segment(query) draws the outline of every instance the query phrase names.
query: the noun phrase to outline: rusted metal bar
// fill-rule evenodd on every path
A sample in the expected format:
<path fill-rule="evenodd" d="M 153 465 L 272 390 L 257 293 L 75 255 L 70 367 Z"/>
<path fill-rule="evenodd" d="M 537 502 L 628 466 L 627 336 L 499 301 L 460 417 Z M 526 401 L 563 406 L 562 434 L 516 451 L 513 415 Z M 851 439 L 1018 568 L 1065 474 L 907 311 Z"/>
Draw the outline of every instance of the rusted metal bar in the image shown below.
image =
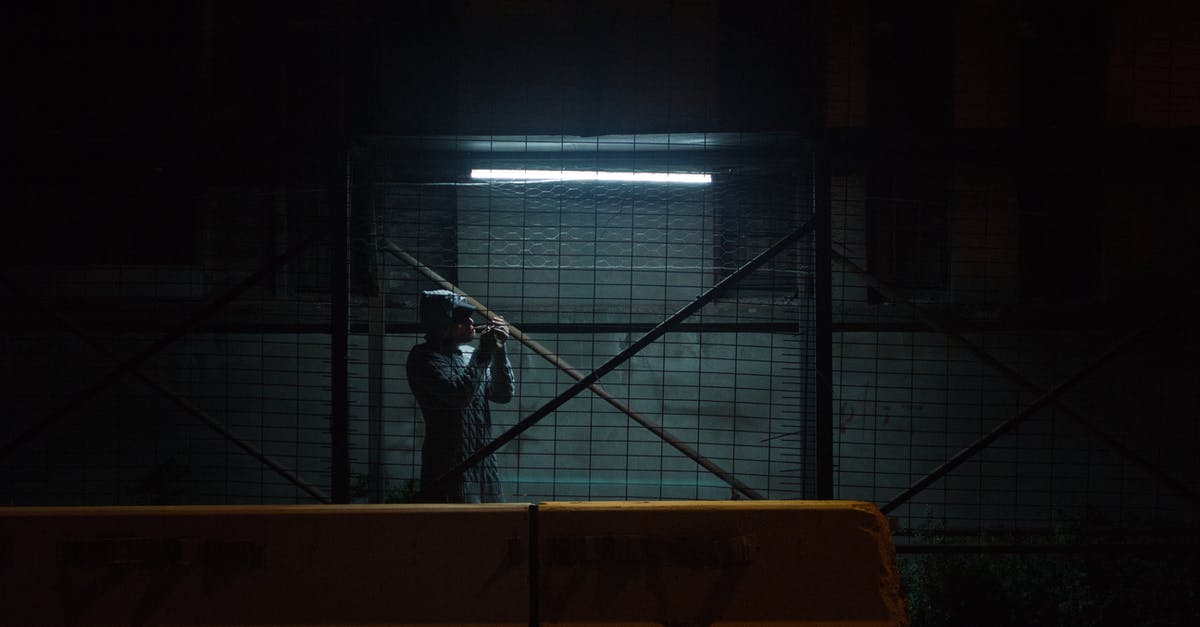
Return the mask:
<path fill-rule="evenodd" d="M 907 308 L 923 323 L 968 351 L 978 359 L 1028 392 L 1040 396 L 1045 395 L 1046 391 L 960 334 L 950 329 L 930 316 L 896 290 L 838 252 L 833 251 L 834 258 L 865 281 L 893 303 Z M 1067 405 L 1056 396 L 1051 396 L 1047 401 L 1098 439 L 1152 476 L 1193 501 L 1200 502 L 1200 495 L 1193 489 L 1167 473 L 1139 455 L 1119 440 Z M 1156 325 L 1167 314 L 1163 314 L 1154 321 Z"/>
<path fill-rule="evenodd" d="M 324 503 L 331 503 L 330 498 L 318 488 L 306 482 L 297 474 L 281 464 L 219 422 L 209 414 L 189 400 L 167 387 L 150 378 L 139 370 L 133 370 L 130 375 L 138 379 L 170 400 L 183 410 L 199 420 L 266 466 L 270 468 L 294 485 Z M 39 301 L 26 291 L 13 283 L 5 277 L 0 277 L 0 281 L 11 291 L 36 307 L 45 315 L 53 319 L 64 328 L 106 357 L 119 364 L 123 358 L 96 340 L 84 329 L 73 322 L 51 307 Z"/>
<path fill-rule="evenodd" d="M 651 343 L 674 328 L 682 321 L 713 300 L 723 292 L 804 236 L 810 234 L 814 227 L 814 220 L 810 219 L 805 223 L 698 296 L 694 300 L 660 323 L 628 347 L 623 350 L 489 443 L 469 456 L 462 462 L 433 481 L 430 486 L 422 486 L 421 497 L 443 483 L 457 477 L 470 468 L 531 427 L 609 372 L 638 353 Z"/>
<path fill-rule="evenodd" d="M 587 386 L 595 394 L 698 464 L 749 498 L 762 499 L 762 495 L 702 455 L 689 445 L 675 437 L 660 426 L 636 411 L 595 382 Z M 411 266 L 437 284 L 460 295 L 485 315 L 491 317 L 496 316 L 494 312 L 428 267 L 388 240 L 384 240 L 384 249 Z M 509 323 L 510 335 L 577 381 L 583 380 L 585 376 L 563 359 L 513 325 Z"/>
<path fill-rule="evenodd" d="M 324 237 L 319 231 L 297 244 L 283 254 L 273 259 L 257 271 L 196 311 L 193 315 L 155 342 L 130 358 L 124 361 L 96 382 L 77 393 L 62 406 L 39 420 L 0 447 L 0 461 L 50 426 L 73 413 L 122 377 L 135 371 L 151 358 L 253 286 L 288 263 Z"/>

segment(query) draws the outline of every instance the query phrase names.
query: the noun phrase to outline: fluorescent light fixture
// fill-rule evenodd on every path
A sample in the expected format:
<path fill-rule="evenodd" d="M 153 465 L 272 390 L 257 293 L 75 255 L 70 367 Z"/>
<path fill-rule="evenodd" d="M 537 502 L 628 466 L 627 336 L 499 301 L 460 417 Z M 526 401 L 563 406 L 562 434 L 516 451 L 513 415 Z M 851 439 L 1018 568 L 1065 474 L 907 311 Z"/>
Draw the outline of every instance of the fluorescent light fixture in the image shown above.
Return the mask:
<path fill-rule="evenodd" d="M 481 169 L 472 169 L 471 178 L 521 181 L 528 182 L 559 181 L 603 181 L 702 184 L 711 183 L 711 175 L 703 173 L 590 171 L 552 170 Z"/>

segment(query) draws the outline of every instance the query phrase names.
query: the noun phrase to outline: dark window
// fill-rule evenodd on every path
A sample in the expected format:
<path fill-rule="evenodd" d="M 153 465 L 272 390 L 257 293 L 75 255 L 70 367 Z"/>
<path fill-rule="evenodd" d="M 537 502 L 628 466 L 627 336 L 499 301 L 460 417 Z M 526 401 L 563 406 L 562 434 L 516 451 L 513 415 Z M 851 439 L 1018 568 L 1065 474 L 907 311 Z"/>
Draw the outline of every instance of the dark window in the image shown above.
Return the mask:
<path fill-rule="evenodd" d="M 1022 31 L 1021 93 L 1021 126 L 1029 128 L 1051 128 L 1092 127 L 1100 125 L 1103 116 L 1105 77 L 1107 55 L 1103 26 L 1103 3 L 1074 1 L 1070 2 L 1027 2 Z"/>
<path fill-rule="evenodd" d="M 1101 202 L 1096 179 L 1084 173 L 1063 171 L 1039 171 L 1025 174 L 1020 196 L 1021 284 L 1023 297 L 1043 300 L 1059 300 L 1091 297 L 1095 290 L 1099 252 L 1099 207 Z"/>
<path fill-rule="evenodd" d="M 797 228 L 811 213 L 811 206 L 803 201 L 811 192 L 804 189 L 801 182 L 807 174 L 793 171 L 717 177 L 714 181 L 714 198 L 716 205 L 715 280 L 720 280 L 763 252 Z M 745 295 L 754 293 L 789 296 L 795 296 L 801 288 L 798 277 L 807 276 L 806 269 L 801 267 L 801 248 L 808 239 L 802 239 L 801 244 L 788 248 L 739 281 L 735 288 L 736 292 Z"/>
<path fill-rule="evenodd" d="M 868 264 L 870 272 L 889 285 L 917 298 L 935 297 L 946 289 L 948 273 L 948 206 L 944 179 L 926 174 L 904 172 L 900 173 L 876 173 L 868 176 L 866 201 L 868 240 Z M 882 301 L 881 296 L 873 290 L 870 295 L 872 302 Z"/>
<path fill-rule="evenodd" d="M 916 3 L 873 0 L 869 5 L 868 65 L 869 69 L 869 112 L 871 126 L 877 128 L 919 129 L 946 128 L 949 124 L 952 99 L 951 46 L 951 12 L 948 1 L 933 1 Z"/>

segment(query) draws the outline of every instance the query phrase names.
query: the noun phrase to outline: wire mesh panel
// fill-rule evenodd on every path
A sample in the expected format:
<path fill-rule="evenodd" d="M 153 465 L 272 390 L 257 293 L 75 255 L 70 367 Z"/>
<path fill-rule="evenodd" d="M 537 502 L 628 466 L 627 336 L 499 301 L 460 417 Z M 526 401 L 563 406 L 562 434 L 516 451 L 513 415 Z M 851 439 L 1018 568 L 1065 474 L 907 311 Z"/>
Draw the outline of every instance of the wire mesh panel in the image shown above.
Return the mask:
<path fill-rule="evenodd" d="M 5 265 L 3 304 L 8 321 L 3 339 L 5 416 L 0 478 L 7 504 L 147 504 L 301 502 L 326 499 L 329 488 L 329 245 L 313 235 L 328 230 L 330 194 L 324 189 L 301 190 L 285 185 L 276 193 L 234 188 L 193 195 L 185 189 L 157 209 L 166 212 L 194 202 L 196 223 L 183 222 L 173 241 L 176 259 L 142 258 L 124 248 L 119 256 L 99 254 L 68 265 L 58 259 L 33 256 Z M 83 236 L 68 222 L 58 228 L 68 236 Z M 90 234 L 103 240 L 106 229 Z"/>
<path fill-rule="evenodd" d="M 387 145 L 351 155 L 346 185 L 299 183 L 282 171 L 276 190 L 196 185 L 194 223 L 179 240 L 189 248 L 174 261 L 98 257 L 70 267 L 49 259 L 5 267 L 5 391 L 11 419 L 4 426 L 5 500 L 16 504 L 327 502 L 336 488 L 338 397 L 348 401 L 350 490 L 358 501 L 404 501 L 417 490 L 424 425 L 403 372 L 408 350 L 422 339 L 413 304 L 420 290 L 455 285 L 506 317 L 555 359 L 512 340 L 508 347 L 519 381 L 517 398 L 495 407 L 493 433 L 500 434 L 560 395 L 582 375 L 597 369 L 684 307 L 697 307 L 589 388 L 564 403 L 499 451 L 506 499 L 575 499 L 803 497 L 814 493 L 811 185 L 807 157 L 791 137 L 706 137 L 702 135 L 591 141 L 591 146 L 479 151 L 434 138 L 417 147 Z M 686 186 L 642 182 L 480 181 L 466 175 L 476 157 L 487 165 L 579 167 L 592 171 L 692 171 L 713 174 L 711 183 Z M 337 272 L 347 272 L 349 325 L 337 329 Z M 348 265 L 340 265 L 335 244 L 347 205 Z M 347 387 L 339 394 L 339 337 L 346 339 Z M 760 255 L 757 269 L 726 282 L 731 274 Z M 770 256 L 762 253 L 790 234 L 793 238 Z M 405 259 L 435 271 L 436 282 Z"/>
<path fill-rule="evenodd" d="M 698 141 L 663 160 L 677 138 L 602 138 L 585 147 L 521 140 L 520 151 L 491 150 L 441 156 L 446 167 L 405 168 L 395 159 L 378 159 L 373 165 L 374 224 L 381 237 L 508 320 L 580 375 L 589 373 L 710 289 L 713 285 L 807 221 L 812 212 L 808 159 L 747 146 Z M 599 380 L 603 392 L 581 391 L 497 453 L 508 499 L 681 499 L 745 498 L 733 483 L 697 463 L 696 455 L 763 495 L 789 499 L 813 494 L 813 446 L 811 232 Z M 386 487 L 376 493 L 401 498 L 415 488 L 424 426 L 402 371 L 408 348 L 420 341 L 413 305 L 420 290 L 440 287 L 399 256 L 374 253 L 388 311 L 388 332 L 380 355 L 384 418 L 376 452 Z M 509 404 L 492 406 L 493 430 L 498 435 L 570 388 L 577 381 L 541 353 L 510 339 L 507 349 L 518 379 L 518 396 Z M 470 167 L 602 171 L 679 171 L 712 173 L 723 158 L 725 167 L 704 185 L 538 179 L 494 181 L 467 178 Z"/>
<path fill-rule="evenodd" d="M 1131 288 L 1147 268 L 1127 269 L 1111 253 L 1128 244 L 1130 234 L 1115 221 L 1140 200 L 1103 187 L 1143 186 L 1147 171 L 1031 165 L 1023 176 L 1006 166 L 983 166 L 944 157 L 922 170 L 865 167 L 834 179 L 835 424 L 837 497 L 874 500 L 906 530 L 972 531 L 1065 529 L 1086 522 L 1091 528 L 1164 528 L 1195 524 L 1200 481 L 1183 445 L 1168 452 L 1161 442 L 1197 443 L 1194 421 L 1188 419 L 1197 370 L 1177 357 L 1194 349 L 1196 336 L 1182 328 L 1171 302 Z M 908 181 L 897 187 L 897 171 Z"/>

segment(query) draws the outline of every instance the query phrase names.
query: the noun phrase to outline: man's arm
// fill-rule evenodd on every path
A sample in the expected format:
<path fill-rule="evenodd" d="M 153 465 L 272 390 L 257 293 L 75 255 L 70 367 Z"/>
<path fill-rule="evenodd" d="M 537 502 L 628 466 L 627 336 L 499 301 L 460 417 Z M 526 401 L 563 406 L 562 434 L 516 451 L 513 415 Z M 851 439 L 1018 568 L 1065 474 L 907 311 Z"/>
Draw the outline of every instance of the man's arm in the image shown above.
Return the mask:
<path fill-rule="evenodd" d="M 516 393 L 515 375 L 507 357 L 502 348 L 493 354 L 490 370 L 490 380 L 486 391 L 488 400 L 499 403 L 508 403 Z"/>
<path fill-rule="evenodd" d="M 490 356 L 490 362 L 489 366 L 490 378 L 486 391 L 486 398 L 491 401 L 499 403 L 508 403 L 516 393 L 515 375 L 506 354 L 504 347 L 509 335 L 508 326 L 502 317 L 497 317 L 489 321 L 488 329 L 481 338 L 480 347 L 480 352 L 487 352 Z"/>
<path fill-rule="evenodd" d="M 486 379 L 487 370 L 492 357 L 484 351 L 475 351 L 470 358 L 467 368 L 459 370 L 452 365 L 449 357 L 433 352 L 411 352 L 407 364 L 407 373 L 410 384 L 414 390 L 418 389 L 436 401 L 451 407 L 460 408 L 467 406 L 475 396 Z"/>

